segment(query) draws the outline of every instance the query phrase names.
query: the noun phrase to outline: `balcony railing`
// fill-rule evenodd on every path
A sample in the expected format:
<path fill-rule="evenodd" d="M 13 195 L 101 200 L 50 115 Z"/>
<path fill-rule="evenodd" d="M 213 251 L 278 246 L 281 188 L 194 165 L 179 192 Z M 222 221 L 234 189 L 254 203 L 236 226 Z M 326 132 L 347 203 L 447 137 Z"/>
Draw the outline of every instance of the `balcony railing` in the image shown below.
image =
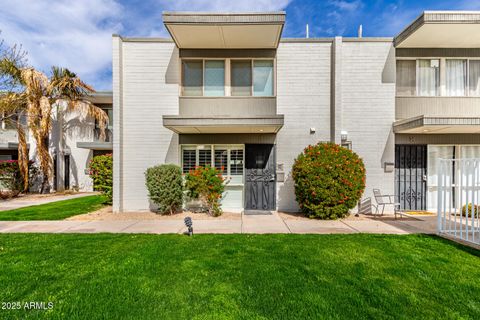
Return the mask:
<path fill-rule="evenodd" d="M 397 96 L 396 101 L 395 112 L 397 120 L 410 118 L 419 116 L 434 117 L 480 117 L 480 97 L 420 97 L 416 96 L 408 97 L 403 97 Z"/>

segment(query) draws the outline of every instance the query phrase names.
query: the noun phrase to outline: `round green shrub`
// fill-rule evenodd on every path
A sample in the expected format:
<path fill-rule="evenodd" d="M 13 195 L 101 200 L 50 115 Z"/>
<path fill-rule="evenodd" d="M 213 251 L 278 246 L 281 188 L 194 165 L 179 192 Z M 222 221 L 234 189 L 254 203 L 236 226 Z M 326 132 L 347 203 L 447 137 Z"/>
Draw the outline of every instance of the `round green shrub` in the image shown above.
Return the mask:
<path fill-rule="evenodd" d="M 200 199 L 208 211 L 208 213 L 214 216 L 220 216 L 222 213 L 220 202 L 224 189 L 224 179 L 222 176 L 221 171 L 214 167 L 208 166 L 203 167 L 199 166 L 185 175 L 185 185 L 188 195 L 191 199 Z"/>
<path fill-rule="evenodd" d="M 355 153 L 348 149 L 332 143 L 318 143 L 320 144 L 308 146 L 296 159 L 292 171 L 295 187 L 295 191 L 296 199 L 302 212 L 307 216 L 312 218 L 329 219 L 333 219 L 342 218 L 348 215 L 349 210 L 355 207 L 364 192 L 365 186 L 365 168 L 362 159 Z"/>
<path fill-rule="evenodd" d="M 152 202 L 158 206 L 158 211 L 163 214 L 172 214 L 178 211 L 182 207 L 183 201 L 183 185 L 182 172 L 179 166 L 171 164 L 164 164 L 148 168 L 145 173 L 146 179 L 146 186 L 148 190 L 150 199 Z"/>
<path fill-rule="evenodd" d="M 89 174 L 93 181 L 93 187 L 95 191 L 100 191 L 105 197 L 107 203 L 112 203 L 113 179 L 113 158 L 111 153 L 106 155 L 102 155 L 96 156 L 92 158 L 89 163 Z"/>

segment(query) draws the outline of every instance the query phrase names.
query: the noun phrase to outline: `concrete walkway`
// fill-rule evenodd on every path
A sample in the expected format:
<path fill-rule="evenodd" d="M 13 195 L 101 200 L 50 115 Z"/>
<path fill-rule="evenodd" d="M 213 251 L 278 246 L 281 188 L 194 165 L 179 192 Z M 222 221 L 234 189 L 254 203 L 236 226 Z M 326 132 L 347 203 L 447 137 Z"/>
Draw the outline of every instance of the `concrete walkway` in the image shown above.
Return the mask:
<path fill-rule="evenodd" d="M 0 211 L 11 210 L 30 206 L 37 205 L 66 200 L 88 196 L 98 194 L 94 192 L 86 192 L 84 193 L 69 194 L 61 195 L 53 194 L 45 195 L 41 195 L 33 194 L 7 200 L 0 200 Z"/>
<path fill-rule="evenodd" d="M 333 221 L 326 221 L 292 218 L 286 218 L 277 214 L 271 215 L 242 215 L 242 219 L 212 219 L 204 220 L 193 218 L 193 226 L 195 234 L 206 233 L 248 233 L 252 234 L 281 233 L 315 234 L 350 233 L 372 233 L 395 234 L 426 233 L 435 233 L 436 217 L 423 217 L 416 219 L 404 218 L 395 220 L 389 217 L 376 219 L 372 218 L 350 218 Z M 172 219 L 170 220 L 120 220 L 72 221 L 6 221 L 0 222 L 0 233 L 99 233 L 103 232 L 112 233 L 145 233 L 164 234 L 169 233 L 180 234 L 186 232 L 183 220 Z"/>

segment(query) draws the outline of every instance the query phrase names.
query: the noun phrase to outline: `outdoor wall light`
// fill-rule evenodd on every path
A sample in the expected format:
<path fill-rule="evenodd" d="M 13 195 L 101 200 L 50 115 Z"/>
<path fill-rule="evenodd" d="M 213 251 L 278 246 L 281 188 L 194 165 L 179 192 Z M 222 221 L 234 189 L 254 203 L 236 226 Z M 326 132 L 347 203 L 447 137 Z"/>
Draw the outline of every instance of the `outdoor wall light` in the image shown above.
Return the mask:
<path fill-rule="evenodd" d="M 187 235 L 188 234 L 190 236 L 194 235 L 193 234 L 193 222 L 191 218 L 192 217 L 185 217 L 184 222 L 186 226 L 188 229 Z"/>
<path fill-rule="evenodd" d="M 314 134 L 316 132 L 316 128 L 312 127 L 310 129 L 310 134 Z"/>
<path fill-rule="evenodd" d="M 393 172 L 394 170 L 394 163 L 392 162 L 385 162 L 384 165 L 384 172 Z"/>
<path fill-rule="evenodd" d="M 341 131 L 341 140 L 342 142 L 346 142 L 348 139 L 348 132 L 346 131 Z"/>

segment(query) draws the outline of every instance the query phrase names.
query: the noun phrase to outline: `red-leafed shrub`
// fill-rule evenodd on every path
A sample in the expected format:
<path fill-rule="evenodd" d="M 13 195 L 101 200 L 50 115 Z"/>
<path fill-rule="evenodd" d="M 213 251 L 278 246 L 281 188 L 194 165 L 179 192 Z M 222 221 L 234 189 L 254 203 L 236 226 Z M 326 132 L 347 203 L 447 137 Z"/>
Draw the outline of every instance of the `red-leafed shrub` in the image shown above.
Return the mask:
<path fill-rule="evenodd" d="M 188 196 L 192 199 L 200 199 L 210 214 L 214 216 L 220 216 L 222 213 L 220 202 L 224 188 L 224 179 L 222 176 L 221 171 L 208 165 L 204 167 L 199 166 L 185 175 L 185 187 L 188 193 Z"/>
<path fill-rule="evenodd" d="M 0 163 L 0 198 L 5 199 L 15 197 L 19 195 L 23 191 L 29 191 L 24 189 L 24 184 L 22 176 L 18 162 L 18 160 L 2 160 Z M 33 182 L 38 172 L 37 168 L 34 166 L 33 161 L 29 161 L 29 181 Z"/>
<path fill-rule="evenodd" d="M 95 191 L 100 191 L 106 198 L 106 203 L 112 203 L 113 175 L 113 161 L 112 154 L 105 155 L 96 156 L 91 159 L 89 163 L 89 174 L 93 181 L 93 187 Z"/>
<path fill-rule="evenodd" d="M 365 175 L 366 171 L 362 160 L 357 154 L 350 150 L 341 146 L 331 143 L 318 143 L 320 144 L 308 146 L 297 158 L 293 166 L 293 177 L 295 184 L 295 189 L 296 199 L 303 213 L 307 216 L 312 218 L 329 219 L 335 219 L 347 216 L 350 209 L 354 208 L 364 192 L 365 186 Z"/>

